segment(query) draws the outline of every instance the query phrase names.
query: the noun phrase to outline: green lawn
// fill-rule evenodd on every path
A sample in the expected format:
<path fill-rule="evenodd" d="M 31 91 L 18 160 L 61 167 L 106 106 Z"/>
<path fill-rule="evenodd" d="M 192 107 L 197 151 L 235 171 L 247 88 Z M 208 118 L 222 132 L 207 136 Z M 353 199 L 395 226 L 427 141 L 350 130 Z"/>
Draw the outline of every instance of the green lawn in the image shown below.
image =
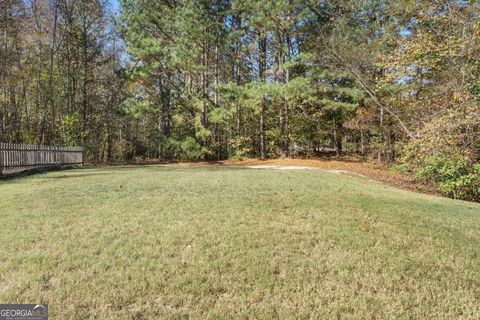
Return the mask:
<path fill-rule="evenodd" d="M 294 319 L 480 319 L 480 205 L 409 192 L 380 185 L 365 179 L 315 170 L 283 171 L 214 167 L 151 166 L 75 170 L 54 172 L 0 182 L 0 303 L 48 303 L 52 319 L 233 319 Z"/>

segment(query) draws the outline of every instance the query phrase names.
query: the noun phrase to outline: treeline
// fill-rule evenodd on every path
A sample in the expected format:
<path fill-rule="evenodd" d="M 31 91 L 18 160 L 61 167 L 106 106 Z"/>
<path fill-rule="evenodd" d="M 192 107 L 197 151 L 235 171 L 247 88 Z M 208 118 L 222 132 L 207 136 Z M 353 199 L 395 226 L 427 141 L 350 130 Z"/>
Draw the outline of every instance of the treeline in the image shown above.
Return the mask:
<path fill-rule="evenodd" d="M 92 160 L 99 161 L 114 158 L 114 148 L 118 141 L 119 132 L 127 126 L 123 120 L 117 116 L 122 103 L 124 80 L 121 75 L 121 40 L 117 31 L 114 17 L 107 9 L 107 3 L 103 1 L 53 0 L 2 0 L 0 4 L 0 141 L 38 144 L 69 145 L 81 145 L 86 147 Z"/>
<path fill-rule="evenodd" d="M 447 196 L 476 200 L 480 199 L 480 5 L 478 1 L 374 0 L 359 1 L 291 0 L 262 1 L 258 0 L 122 0 L 119 20 L 108 11 L 108 4 L 98 0 L 44 0 L 18 1 L 8 0 L 1 5 L 1 39 L 0 114 L 2 141 L 15 142 L 78 144 L 86 146 L 92 161 L 125 161 L 140 157 L 168 160 L 208 160 L 254 157 L 308 156 L 330 151 L 337 154 L 352 153 L 383 163 L 395 163 L 396 169 L 412 171 L 418 179 L 433 183 Z"/>

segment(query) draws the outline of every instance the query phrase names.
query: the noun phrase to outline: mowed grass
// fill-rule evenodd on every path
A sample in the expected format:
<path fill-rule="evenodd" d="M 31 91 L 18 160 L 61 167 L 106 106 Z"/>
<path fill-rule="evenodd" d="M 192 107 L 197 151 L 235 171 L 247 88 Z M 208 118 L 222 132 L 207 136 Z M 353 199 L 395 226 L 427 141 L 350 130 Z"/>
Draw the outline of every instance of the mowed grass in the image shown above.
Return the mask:
<path fill-rule="evenodd" d="M 56 172 L 0 182 L 0 303 L 48 303 L 51 319 L 317 319 L 480 319 L 480 205 L 413 193 L 383 186 L 365 179 L 313 170 L 284 171 L 213 167 L 151 166 L 73 170 Z"/>

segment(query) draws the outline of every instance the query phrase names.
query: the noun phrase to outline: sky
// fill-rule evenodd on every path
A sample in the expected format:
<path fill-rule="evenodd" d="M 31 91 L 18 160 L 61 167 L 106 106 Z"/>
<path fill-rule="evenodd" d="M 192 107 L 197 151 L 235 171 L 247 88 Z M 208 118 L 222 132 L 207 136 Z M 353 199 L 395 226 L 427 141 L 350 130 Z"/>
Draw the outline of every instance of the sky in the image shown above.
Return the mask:
<path fill-rule="evenodd" d="M 108 0 L 108 1 L 110 5 L 111 10 L 115 12 L 118 12 L 120 7 L 119 0 Z"/>

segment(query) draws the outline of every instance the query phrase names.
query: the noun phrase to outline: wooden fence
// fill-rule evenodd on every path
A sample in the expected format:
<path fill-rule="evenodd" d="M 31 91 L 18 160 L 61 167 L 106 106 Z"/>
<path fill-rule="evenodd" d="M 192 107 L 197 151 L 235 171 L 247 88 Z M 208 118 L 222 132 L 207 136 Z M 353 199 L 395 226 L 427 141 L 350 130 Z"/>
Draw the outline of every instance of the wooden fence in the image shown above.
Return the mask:
<path fill-rule="evenodd" d="M 83 148 L 79 147 L 62 147 L 54 146 L 34 145 L 16 144 L 0 143 L 0 175 L 14 173 L 26 170 L 55 168 L 83 164 Z"/>

